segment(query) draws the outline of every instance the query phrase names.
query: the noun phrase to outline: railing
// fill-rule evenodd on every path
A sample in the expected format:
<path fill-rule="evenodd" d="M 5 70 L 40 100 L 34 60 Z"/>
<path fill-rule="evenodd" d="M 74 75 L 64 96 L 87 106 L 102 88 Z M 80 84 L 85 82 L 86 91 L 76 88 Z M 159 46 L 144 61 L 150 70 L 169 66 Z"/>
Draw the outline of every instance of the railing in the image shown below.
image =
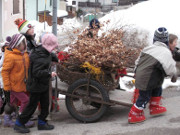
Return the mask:
<path fill-rule="evenodd" d="M 78 5 L 80 7 L 101 7 L 101 3 L 97 2 L 99 3 L 89 2 L 79 2 Z"/>

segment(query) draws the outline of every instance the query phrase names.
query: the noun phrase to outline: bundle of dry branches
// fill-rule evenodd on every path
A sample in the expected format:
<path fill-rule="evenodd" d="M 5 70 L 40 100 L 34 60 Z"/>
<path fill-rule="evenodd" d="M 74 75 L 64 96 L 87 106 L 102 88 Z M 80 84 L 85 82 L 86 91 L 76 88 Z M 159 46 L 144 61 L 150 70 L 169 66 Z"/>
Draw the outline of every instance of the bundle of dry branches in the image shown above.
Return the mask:
<path fill-rule="evenodd" d="M 109 31 L 108 34 L 104 34 L 100 37 L 97 36 L 98 29 L 91 30 L 91 32 L 93 36 L 93 38 L 89 37 L 88 34 L 90 32 L 87 28 L 81 35 L 79 35 L 77 40 L 72 46 L 71 44 L 69 52 L 72 56 L 74 60 L 70 59 L 72 64 L 75 63 L 82 63 L 88 62 L 92 65 L 96 67 L 100 67 L 103 70 L 109 71 L 114 72 L 112 71 L 117 71 L 117 69 L 121 69 L 134 65 L 134 63 L 138 56 L 141 49 L 130 47 L 123 45 L 122 39 L 123 37 L 123 33 L 124 33 L 122 29 Z"/>

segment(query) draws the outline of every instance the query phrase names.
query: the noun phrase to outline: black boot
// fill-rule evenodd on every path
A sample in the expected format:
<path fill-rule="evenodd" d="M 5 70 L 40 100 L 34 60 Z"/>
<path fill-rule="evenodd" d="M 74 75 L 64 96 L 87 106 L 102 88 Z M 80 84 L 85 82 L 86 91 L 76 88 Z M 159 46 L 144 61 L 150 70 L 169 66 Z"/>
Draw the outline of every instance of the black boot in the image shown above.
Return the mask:
<path fill-rule="evenodd" d="M 25 127 L 26 126 L 22 124 L 18 121 L 20 120 L 16 120 L 15 127 L 14 125 L 14 130 L 19 133 L 29 133 L 31 131 L 29 129 Z"/>
<path fill-rule="evenodd" d="M 38 124 L 38 130 L 53 130 L 54 128 L 54 126 L 52 125 L 48 125 L 50 124 L 46 123 L 43 125 Z"/>
<path fill-rule="evenodd" d="M 39 119 L 38 122 L 38 130 L 53 130 L 54 128 L 54 126 L 52 125 L 50 125 L 46 122 L 48 121 L 43 121 Z"/>

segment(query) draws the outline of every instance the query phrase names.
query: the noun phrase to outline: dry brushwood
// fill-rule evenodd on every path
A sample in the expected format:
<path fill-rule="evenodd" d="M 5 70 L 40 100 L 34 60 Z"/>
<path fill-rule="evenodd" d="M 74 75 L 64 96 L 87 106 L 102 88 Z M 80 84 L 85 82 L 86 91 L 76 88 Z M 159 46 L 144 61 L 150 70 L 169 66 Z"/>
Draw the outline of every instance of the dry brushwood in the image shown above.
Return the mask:
<path fill-rule="evenodd" d="M 134 65 L 134 63 L 138 56 L 140 51 L 140 49 L 125 46 L 122 41 L 123 35 L 123 31 L 122 29 L 109 31 L 108 34 L 104 34 L 100 37 L 97 36 L 98 30 L 99 29 L 91 30 L 92 34 L 93 32 L 93 38 L 87 37 L 89 30 L 85 30 L 81 35 L 79 35 L 77 40 L 72 46 L 71 44 L 69 52 L 73 57 L 73 61 L 71 58 L 71 61 L 72 65 L 74 60 L 74 63 L 81 63 L 88 62 L 94 66 L 99 67 L 103 70 L 111 72 L 117 71 L 117 69 L 128 67 Z"/>

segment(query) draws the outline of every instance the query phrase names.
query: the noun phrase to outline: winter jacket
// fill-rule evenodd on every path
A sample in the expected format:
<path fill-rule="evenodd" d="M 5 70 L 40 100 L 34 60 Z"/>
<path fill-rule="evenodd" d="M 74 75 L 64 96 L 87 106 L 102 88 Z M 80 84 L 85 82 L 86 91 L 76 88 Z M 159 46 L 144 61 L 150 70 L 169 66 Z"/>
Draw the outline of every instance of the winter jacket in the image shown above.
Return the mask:
<path fill-rule="evenodd" d="M 43 92 L 49 90 L 49 81 L 51 77 L 51 61 L 58 62 L 58 59 L 54 53 L 49 53 L 46 49 L 41 46 L 39 46 L 34 49 L 35 50 L 31 53 L 30 58 L 30 62 L 29 75 L 27 83 L 27 90 L 30 92 Z"/>
<path fill-rule="evenodd" d="M 35 49 L 33 48 L 37 47 L 36 41 L 34 40 L 35 36 L 36 35 L 32 36 L 26 34 L 22 34 L 26 37 L 27 43 L 27 52 L 30 53 L 32 49 Z"/>
<path fill-rule="evenodd" d="M 174 60 L 180 62 L 180 49 L 176 47 L 172 52 Z"/>
<path fill-rule="evenodd" d="M 18 49 L 14 49 L 10 50 L 11 49 L 6 49 L 5 54 L 5 58 L 3 64 L 2 73 L 1 73 L 2 75 L 4 87 L 4 90 L 11 90 L 17 92 L 26 92 L 26 83 L 28 76 L 29 58 L 28 53 L 26 52 L 22 54 Z"/>
<path fill-rule="evenodd" d="M 172 76 L 176 74 L 176 62 L 173 60 L 171 51 L 168 48 L 164 43 L 156 41 L 153 45 L 144 48 L 136 62 L 136 67 L 135 72 L 136 76 L 135 77 L 136 81 L 135 84 L 136 88 L 142 90 L 146 91 L 147 90 L 151 90 L 161 86 L 166 76 Z"/>

